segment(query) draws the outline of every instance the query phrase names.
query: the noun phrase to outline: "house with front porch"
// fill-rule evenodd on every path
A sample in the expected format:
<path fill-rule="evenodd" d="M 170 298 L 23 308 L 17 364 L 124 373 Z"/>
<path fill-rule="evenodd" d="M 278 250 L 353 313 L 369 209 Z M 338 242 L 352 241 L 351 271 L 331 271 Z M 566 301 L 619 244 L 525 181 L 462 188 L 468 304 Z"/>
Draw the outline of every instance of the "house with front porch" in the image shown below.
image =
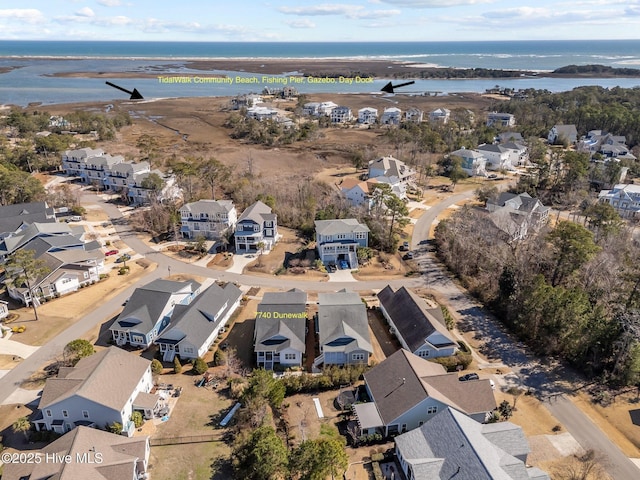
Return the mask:
<path fill-rule="evenodd" d="M 3 468 L 3 480 L 38 480 L 49 479 L 64 480 L 89 479 L 112 480 L 140 480 L 148 478 L 150 447 L 148 435 L 129 438 L 94 428 L 79 426 L 39 450 L 32 450 L 28 452 L 43 461 L 38 462 L 6 463 Z M 58 461 L 44 461 L 47 459 L 61 459 Z M 69 462 L 63 460 L 68 458 L 73 460 Z"/>
<path fill-rule="evenodd" d="M 181 232 L 184 238 L 193 239 L 202 236 L 211 240 L 218 240 L 234 229 L 237 221 L 237 210 L 231 200 L 201 200 L 185 204 L 180 208 L 181 222 Z"/>
<path fill-rule="evenodd" d="M 490 112 L 487 117 L 486 125 L 489 126 L 507 127 L 514 126 L 516 122 L 514 114 L 495 112 Z"/>
<path fill-rule="evenodd" d="M 389 325 L 391 333 L 396 336 L 402 347 L 422 358 L 430 358 L 454 355 L 459 347 L 446 327 L 444 318 L 440 307 L 431 307 L 427 305 L 425 300 L 404 286 L 394 291 L 391 286 L 387 286 L 377 294 L 381 311 Z"/>
<path fill-rule="evenodd" d="M 114 193 L 119 193 L 127 190 L 131 182 L 137 176 L 151 171 L 149 162 L 145 161 L 136 163 L 130 162 L 123 162 L 112 166 L 103 179 L 103 186 L 106 191 Z"/>
<path fill-rule="evenodd" d="M 306 309 L 307 293 L 297 289 L 293 289 L 286 292 L 266 292 L 257 308 L 254 332 L 254 349 L 257 367 L 271 370 L 279 366 L 283 368 L 301 366 L 306 349 L 307 313 Z"/>
<path fill-rule="evenodd" d="M 105 155 L 105 152 L 101 149 L 92 149 L 87 147 L 79 149 L 64 151 L 61 157 L 62 163 L 62 169 L 68 176 L 80 176 L 83 166 L 86 162 L 88 158 L 95 157 L 100 157 Z"/>
<path fill-rule="evenodd" d="M 188 304 L 177 304 L 171 315 L 169 327 L 156 338 L 154 342 L 159 346 L 163 361 L 172 362 L 177 354 L 181 360 L 200 358 L 204 356 L 240 304 L 242 297 L 242 291 L 232 283 L 228 283 L 223 286 L 213 283 Z"/>
<path fill-rule="evenodd" d="M 316 319 L 316 331 L 318 335 L 321 354 L 314 361 L 313 367 L 317 369 L 321 365 L 334 365 L 367 364 L 373 352 L 366 307 L 358 293 L 343 291 L 333 293 L 318 293 L 318 311 Z"/>
<path fill-rule="evenodd" d="M 399 125 L 401 121 L 402 117 L 402 112 L 400 108 L 396 107 L 388 107 L 384 109 L 384 110 L 380 118 L 380 123 L 384 125 Z"/>
<path fill-rule="evenodd" d="M 257 201 L 244 211 L 238 219 L 235 230 L 235 247 L 237 252 L 245 252 L 262 250 L 268 252 L 274 246 L 278 239 L 278 233 L 277 216 L 269 206 L 260 201 Z"/>
<path fill-rule="evenodd" d="M 153 381 L 150 361 L 140 356 L 125 351 L 115 346 L 111 346 L 79 360 L 75 367 L 61 367 L 56 378 L 47 379 L 38 404 L 38 413 L 33 422 L 37 431 L 47 430 L 62 434 L 70 431 L 79 425 L 102 428 L 117 421 L 123 426 L 123 434 L 131 436 L 135 428 L 131 418 L 132 411 L 141 410 L 145 418 L 152 418 L 160 397 L 149 393 L 153 387 Z"/>
<path fill-rule="evenodd" d="M 353 405 L 361 435 L 379 433 L 386 437 L 409 431 L 421 426 L 447 407 L 452 407 L 479 422 L 485 423 L 497 406 L 489 379 L 483 379 L 468 381 L 459 381 L 457 373 L 447 373 L 443 366 L 420 357 L 404 349 L 400 349 L 364 374 L 365 386 L 371 402 Z"/>
<path fill-rule="evenodd" d="M 622 218 L 629 219 L 636 218 L 640 213 L 640 185 L 628 184 L 617 184 L 610 190 L 601 190 L 598 198 L 599 202 L 610 204 Z"/>
<path fill-rule="evenodd" d="M 371 107 L 365 107 L 358 110 L 358 123 L 363 124 L 369 124 L 369 125 L 377 123 L 378 117 L 378 109 Z"/>
<path fill-rule="evenodd" d="M 358 247 L 368 247 L 368 240 L 369 228 L 355 219 L 337 219 L 333 220 L 316 220 L 315 223 L 317 249 L 320 260 L 325 264 L 336 264 L 341 261 L 346 261 L 350 269 L 354 269 L 358 268 L 357 251 Z"/>
<path fill-rule="evenodd" d="M 350 108 L 346 106 L 337 106 L 331 110 L 330 115 L 331 123 L 347 123 L 353 121 L 353 116 L 352 112 Z"/>
<path fill-rule="evenodd" d="M 102 189 L 106 180 L 110 174 L 112 168 L 116 165 L 125 162 L 124 157 L 120 155 L 113 156 L 109 154 L 105 154 L 101 156 L 93 156 L 86 158 L 81 167 L 79 175 L 83 183 L 96 186 Z"/>
<path fill-rule="evenodd" d="M 486 160 L 486 168 L 490 170 L 514 170 L 514 166 L 512 163 L 512 158 L 509 150 L 502 145 L 498 144 L 484 144 L 477 147 L 476 150 L 484 156 Z"/>
<path fill-rule="evenodd" d="M 128 345 L 139 348 L 148 348 L 153 342 L 167 327 L 176 305 L 188 305 L 200 292 L 201 285 L 197 282 L 189 280 L 180 282 L 161 279 L 157 279 L 142 287 L 138 287 L 132 294 L 123 310 L 109 329 L 113 340 L 119 346 Z"/>
<path fill-rule="evenodd" d="M 418 123 L 422 122 L 423 121 L 424 113 L 423 111 L 415 107 L 411 107 L 405 111 L 405 120 L 409 122 Z"/>
<path fill-rule="evenodd" d="M 406 479 L 411 480 L 446 480 L 458 478 L 462 479 L 483 480 L 503 479 L 508 480 L 549 480 L 549 476 L 543 471 L 527 465 L 527 457 L 530 452 L 530 447 L 521 427 L 509 422 L 482 424 L 451 407 L 447 407 L 418 428 L 395 437 L 395 453 Z"/>

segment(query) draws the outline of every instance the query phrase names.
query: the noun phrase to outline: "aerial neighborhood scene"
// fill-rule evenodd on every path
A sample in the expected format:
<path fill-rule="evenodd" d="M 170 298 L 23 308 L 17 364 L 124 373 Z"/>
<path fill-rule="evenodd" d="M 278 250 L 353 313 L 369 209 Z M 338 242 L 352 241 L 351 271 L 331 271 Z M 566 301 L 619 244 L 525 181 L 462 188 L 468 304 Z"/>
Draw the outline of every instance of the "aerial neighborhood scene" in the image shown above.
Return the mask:
<path fill-rule="evenodd" d="M 234 16 L 222 11 L 219 24 L 193 16 L 158 7 L 158 18 L 143 20 L 141 6 L 113 0 L 72 7 L 63 18 L 45 2 L 35 1 L 27 8 L 0 9 L 0 480 L 227 480 L 491 480 L 632 480 L 640 478 L 640 167 L 640 40 L 605 38 L 590 43 L 578 29 L 552 42 L 554 30 L 532 14 L 522 31 L 505 27 L 505 40 L 487 41 L 488 29 L 465 32 L 457 42 L 446 41 L 448 23 L 462 30 L 464 20 L 422 17 L 429 2 L 359 1 L 311 6 L 239 4 Z M 500 16 L 494 5 L 439 5 L 453 15 Z M 398 24 L 375 24 L 390 40 L 363 42 L 375 18 Z M 252 11 L 242 29 L 235 22 L 243 7 Z M 68 31 L 69 41 L 54 41 Z"/>

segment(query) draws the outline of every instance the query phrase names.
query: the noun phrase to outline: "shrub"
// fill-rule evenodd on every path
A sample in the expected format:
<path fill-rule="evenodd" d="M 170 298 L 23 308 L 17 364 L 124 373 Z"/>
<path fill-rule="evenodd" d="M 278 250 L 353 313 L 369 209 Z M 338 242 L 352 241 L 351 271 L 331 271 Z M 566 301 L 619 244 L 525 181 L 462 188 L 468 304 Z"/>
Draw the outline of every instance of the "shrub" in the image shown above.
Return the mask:
<path fill-rule="evenodd" d="M 200 357 L 199 357 L 194 360 L 193 365 L 193 369 L 192 369 L 195 374 L 200 375 L 204 374 L 208 369 L 208 366 L 206 362 Z"/>
<path fill-rule="evenodd" d="M 448 330 L 452 330 L 453 329 L 455 325 L 455 321 L 451 314 L 446 306 L 443 305 L 440 307 L 445 321 L 445 324 Z"/>
<path fill-rule="evenodd" d="M 174 365 L 173 370 L 175 374 L 178 374 L 182 372 L 182 366 L 178 357 L 176 357 L 178 356 L 174 357 Z"/>
<path fill-rule="evenodd" d="M 375 453 L 371 455 L 371 460 L 374 462 L 380 462 L 384 460 L 384 454 L 382 453 Z"/>
<path fill-rule="evenodd" d="M 151 369 L 152 373 L 157 375 L 161 374 L 163 370 L 163 366 L 161 362 L 157 359 L 153 359 L 151 363 Z"/>
<path fill-rule="evenodd" d="M 113 422 L 112 424 L 108 424 L 107 426 L 107 430 L 112 433 L 119 435 L 122 433 L 123 427 L 119 422 Z"/>
<path fill-rule="evenodd" d="M 134 411 L 131 416 L 131 420 L 134 424 L 136 428 L 140 428 L 143 425 L 144 421 L 142 414 L 140 411 Z"/>
<path fill-rule="evenodd" d="M 472 358 L 470 354 L 461 352 L 457 352 L 455 355 L 446 357 L 441 357 L 430 359 L 430 361 L 443 365 L 448 372 L 453 372 L 457 370 L 458 366 L 462 366 L 462 369 L 465 369 L 471 364 Z"/>
<path fill-rule="evenodd" d="M 383 474 L 381 470 L 381 468 L 378 462 L 376 462 L 378 461 L 372 462 L 372 470 L 374 477 L 375 480 L 383 480 L 386 478 Z"/>

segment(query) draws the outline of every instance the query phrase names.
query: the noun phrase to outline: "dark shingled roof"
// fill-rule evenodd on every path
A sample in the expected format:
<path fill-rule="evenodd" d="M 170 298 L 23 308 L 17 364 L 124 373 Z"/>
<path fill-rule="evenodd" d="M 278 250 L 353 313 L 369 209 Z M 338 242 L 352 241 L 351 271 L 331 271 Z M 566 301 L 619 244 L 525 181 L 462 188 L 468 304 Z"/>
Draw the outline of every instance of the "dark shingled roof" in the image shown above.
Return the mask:
<path fill-rule="evenodd" d="M 426 339 L 436 331 L 448 339 L 448 343 L 435 345 L 439 347 L 455 345 L 454 341 L 445 326 L 441 310 L 437 308 L 428 308 L 424 300 L 403 286 L 399 290 L 395 291 L 389 285 L 377 294 L 381 305 L 391 318 L 399 334 L 404 340 L 410 350 L 414 352 L 425 343 Z"/>

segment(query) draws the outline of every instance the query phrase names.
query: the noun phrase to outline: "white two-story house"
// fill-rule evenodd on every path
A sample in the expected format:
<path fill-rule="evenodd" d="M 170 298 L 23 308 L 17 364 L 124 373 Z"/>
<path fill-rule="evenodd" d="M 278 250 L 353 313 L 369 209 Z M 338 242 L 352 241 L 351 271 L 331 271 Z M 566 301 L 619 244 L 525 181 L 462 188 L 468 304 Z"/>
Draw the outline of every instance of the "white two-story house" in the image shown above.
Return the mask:
<path fill-rule="evenodd" d="M 353 121 L 353 116 L 352 112 L 350 108 L 345 106 L 339 106 L 332 109 L 330 114 L 331 122 L 334 123 L 347 123 Z"/>
<path fill-rule="evenodd" d="M 262 250 L 269 252 L 278 239 L 277 216 L 272 209 L 261 201 L 257 201 L 246 209 L 237 220 L 235 232 L 235 243 L 236 251 L 240 252 L 257 251 L 262 243 Z"/>
<path fill-rule="evenodd" d="M 385 108 L 380 118 L 380 123 L 384 125 L 399 125 L 402 118 L 402 111 L 397 107 L 389 107 Z"/>
<path fill-rule="evenodd" d="M 80 176 L 80 173 L 87 159 L 91 157 L 102 156 L 106 153 L 101 149 L 93 149 L 86 147 L 88 148 L 84 148 L 73 150 L 67 150 L 62 155 L 62 168 L 65 173 L 70 176 Z"/>
<path fill-rule="evenodd" d="M 358 110 L 358 123 L 363 124 L 375 124 L 378 119 L 378 109 L 371 107 L 365 107 Z"/>
<path fill-rule="evenodd" d="M 487 160 L 485 155 L 479 151 L 463 148 L 450 153 L 451 156 L 455 156 L 461 158 L 461 168 L 468 174 L 472 176 L 486 176 L 486 166 Z"/>
<path fill-rule="evenodd" d="M 198 200 L 200 201 L 184 204 L 180 210 L 181 218 L 181 232 L 183 237 L 191 239 L 201 236 L 211 240 L 218 240 L 229 231 L 234 229 L 237 221 L 237 210 L 231 200 Z"/>
<path fill-rule="evenodd" d="M 336 219 L 334 220 L 315 220 L 316 238 L 317 248 L 320 260 L 325 264 L 336 264 L 342 261 L 347 262 L 348 268 L 353 269 L 358 268 L 357 247 L 368 247 L 368 240 L 369 228 L 365 225 L 360 223 L 355 219 Z"/>

